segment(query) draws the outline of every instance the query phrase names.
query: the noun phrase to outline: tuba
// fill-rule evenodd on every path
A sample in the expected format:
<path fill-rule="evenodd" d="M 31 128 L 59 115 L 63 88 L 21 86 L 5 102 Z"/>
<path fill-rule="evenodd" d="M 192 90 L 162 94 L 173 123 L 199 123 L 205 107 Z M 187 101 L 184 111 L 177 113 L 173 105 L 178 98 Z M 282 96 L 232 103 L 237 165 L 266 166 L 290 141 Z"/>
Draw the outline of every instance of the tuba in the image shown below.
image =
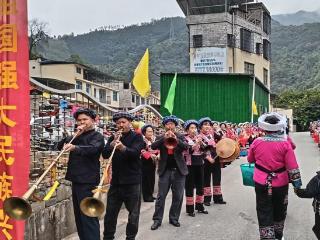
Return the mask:
<path fill-rule="evenodd" d="M 104 203 L 102 201 L 102 197 L 103 193 L 107 193 L 109 191 L 110 185 L 111 184 L 104 185 L 104 181 L 107 177 L 109 173 L 109 171 L 112 165 L 112 159 L 114 155 L 117 145 L 118 144 L 116 144 L 113 149 L 111 154 L 108 160 L 101 179 L 99 184 L 95 190 L 93 190 L 94 195 L 91 197 L 87 197 L 80 202 L 80 208 L 82 212 L 82 213 L 89 217 L 98 217 L 102 215 L 106 207 Z M 116 141 L 120 140 L 122 133 L 123 129 L 120 129 L 120 133 Z"/>

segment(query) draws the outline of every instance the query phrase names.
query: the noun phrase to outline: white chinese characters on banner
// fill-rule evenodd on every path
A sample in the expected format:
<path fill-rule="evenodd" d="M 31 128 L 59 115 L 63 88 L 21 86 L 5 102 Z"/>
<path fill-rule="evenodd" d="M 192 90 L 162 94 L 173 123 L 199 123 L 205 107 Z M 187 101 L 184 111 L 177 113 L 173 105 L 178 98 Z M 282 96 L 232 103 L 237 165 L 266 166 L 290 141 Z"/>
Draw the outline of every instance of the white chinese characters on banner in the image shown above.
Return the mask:
<path fill-rule="evenodd" d="M 226 48 L 211 47 L 208 47 L 204 48 L 199 48 L 193 49 L 191 50 L 190 59 L 190 72 L 195 73 L 226 73 L 227 71 L 227 53 Z"/>

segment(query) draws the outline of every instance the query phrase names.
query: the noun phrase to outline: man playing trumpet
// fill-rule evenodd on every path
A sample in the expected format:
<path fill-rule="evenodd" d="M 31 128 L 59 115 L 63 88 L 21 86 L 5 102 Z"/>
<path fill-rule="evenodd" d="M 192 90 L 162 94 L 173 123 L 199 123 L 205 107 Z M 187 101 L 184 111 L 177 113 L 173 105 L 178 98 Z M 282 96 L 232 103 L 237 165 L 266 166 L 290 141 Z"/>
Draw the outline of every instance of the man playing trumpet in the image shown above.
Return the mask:
<path fill-rule="evenodd" d="M 141 135 L 131 130 L 131 123 L 134 118 L 130 113 L 124 112 L 120 112 L 113 115 L 113 120 L 116 124 L 117 129 L 121 131 L 115 134 L 115 136 L 110 137 L 102 153 L 103 158 L 109 158 L 114 148 L 116 148 L 112 161 L 112 174 L 111 185 L 108 193 L 106 213 L 104 220 L 104 240 L 110 240 L 114 239 L 119 211 L 123 203 L 128 211 L 129 213 L 127 226 L 126 230 L 127 240 L 134 240 L 138 231 L 139 218 L 141 202 L 141 187 L 142 169 L 140 157 L 141 150 L 145 148 L 145 143 Z"/>
<path fill-rule="evenodd" d="M 65 179 L 72 182 L 72 196 L 75 219 L 77 229 L 80 240 L 100 240 L 100 230 L 98 218 L 92 218 L 83 214 L 80 209 L 80 203 L 84 198 L 93 196 L 92 190 L 98 185 L 100 177 L 100 164 L 99 159 L 104 146 L 104 137 L 94 129 L 96 114 L 93 110 L 85 108 L 80 108 L 74 113 L 74 117 L 78 126 L 76 130 L 77 137 L 74 140 L 72 144 L 67 143 L 72 137 L 67 137 L 58 143 L 57 148 L 60 150 L 64 149 L 66 152 L 70 152 L 67 171 Z"/>
<path fill-rule="evenodd" d="M 179 135 L 175 132 L 176 127 L 178 124 L 178 119 L 172 115 L 163 118 L 163 124 L 166 130 L 165 134 L 157 138 L 155 142 L 150 147 L 155 150 L 160 150 L 160 158 L 158 167 L 159 181 L 158 194 L 155 206 L 155 211 L 153 217 L 154 222 L 150 229 L 155 230 L 160 227 L 162 222 L 166 197 L 170 188 L 172 189 L 172 202 L 169 214 L 169 223 L 176 227 L 180 227 L 179 219 L 182 205 L 185 181 L 185 177 L 189 172 L 182 154 L 184 150 L 188 149 L 188 145 L 184 141 L 183 136 Z"/>

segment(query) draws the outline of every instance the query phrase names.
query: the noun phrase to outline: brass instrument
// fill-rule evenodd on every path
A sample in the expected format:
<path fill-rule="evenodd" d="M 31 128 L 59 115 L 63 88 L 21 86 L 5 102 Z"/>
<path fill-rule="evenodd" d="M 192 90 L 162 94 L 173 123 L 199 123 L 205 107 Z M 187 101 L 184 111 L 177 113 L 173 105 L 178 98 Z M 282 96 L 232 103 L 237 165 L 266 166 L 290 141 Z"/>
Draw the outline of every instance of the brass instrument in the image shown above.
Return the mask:
<path fill-rule="evenodd" d="M 105 168 L 101 179 L 99 184 L 95 190 L 93 191 L 94 193 L 95 194 L 91 197 L 87 197 L 81 201 L 80 206 L 80 208 L 83 214 L 90 217 L 98 217 L 102 215 L 106 207 L 104 203 L 102 201 L 102 194 L 108 192 L 110 185 L 104 186 L 104 181 L 108 174 L 109 170 L 112 165 L 112 159 L 114 155 L 117 145 L 118 144 L 116 144 L 113 149 L 111 154 L 107 161 L 106 167 Z M 118 137 L 116 141 L 120 140 L 122 132 L 122 128 Z"/>
<path fill-rule="evenodd" d="M 3 207 L 6 214 L 10 217 L 16 220 L 24 220 L 28 218 L 29 218 L 32 213 L 32 209 L 30 203 L 27 201 L 30 197 L 38 187 L 38 185 L 42 182 L 44 178 L 56 164 L 61 156 L 65 153 L 65 152 L 64 148 L 59 154 L 53 161 L 47 169 L 32 186 L 22 197 L 13 197 L 7 198 L 4 202 Z M 77 136 L 78 136 L 81 131 L 79 129 L 74 135 L 72 139 L 69 142 L 70 145 Z"/>
<path fill-rule="evenodd" d="M 165 133 L 169 135 L 167 137 L 165 134 L 164 143 L 165 147 L 168 149 L 173 149 L 178 145 L 178 141 L 176 135 L 170 130 Z"/>

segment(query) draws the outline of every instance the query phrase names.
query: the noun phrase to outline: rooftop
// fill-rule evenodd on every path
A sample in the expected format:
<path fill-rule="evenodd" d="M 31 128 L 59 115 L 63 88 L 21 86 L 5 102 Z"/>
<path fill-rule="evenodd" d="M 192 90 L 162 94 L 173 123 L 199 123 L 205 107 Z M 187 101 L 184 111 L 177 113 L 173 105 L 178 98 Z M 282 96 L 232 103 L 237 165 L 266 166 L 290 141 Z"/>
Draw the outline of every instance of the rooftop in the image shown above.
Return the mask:
<path fill-rule="evenodd" d="M 244 4 L 254 2 L 254 0 L 177 0 L 177 2 L 185 15 L 187 16 L 190 15 L 208 14 L 215 13 L 219 13 L 223 12 L 228 11 L 228 7 L 231 6 Z"/>

